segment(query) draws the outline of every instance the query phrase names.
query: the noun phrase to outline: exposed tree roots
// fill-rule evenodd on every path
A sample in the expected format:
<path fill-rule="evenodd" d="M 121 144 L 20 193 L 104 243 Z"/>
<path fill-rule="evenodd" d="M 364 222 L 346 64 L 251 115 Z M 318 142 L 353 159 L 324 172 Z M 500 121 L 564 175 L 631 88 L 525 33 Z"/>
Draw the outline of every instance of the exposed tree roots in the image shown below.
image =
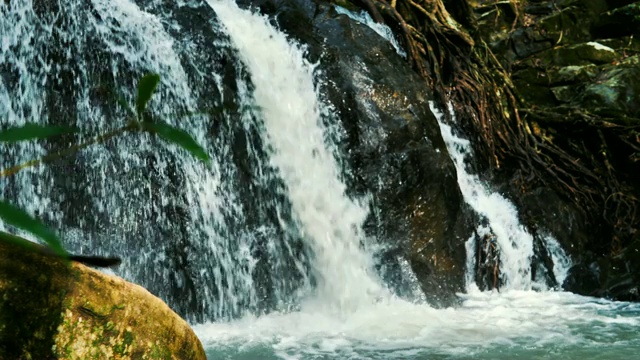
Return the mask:
<path fill-rule="evenodd" d="M 625 246 L 639 227 L 639 199 L 633 194 L 638 192 L 620 170 L 616 156 L 638 157 L 640 153 L 640 128 L 617 126 L 599 116 L 589 114 L 577 109 L 556 109 L 552 111 L 530 108 L 519 97 L 509 75 L 482 39 L 468 35 L 476 33 L 474 16 L 467 1 L 427 0 L 352 0 L 355 4 L 368 11 L 375 20 L 387 24 L 399 34 L 408 54 L 408 59 L 414 68 L 429 84 L 442 104 L 453 103 L 459 125 L 470 134 L 477 134 L 477 138 L 472 140 L 483 169 L 500 169 L 506 162 L 510 169 L 517 168 L 520 188 L 524 191 L 540 184 L 549 186 L 570 199 L 591 218 L 595 227 L 604 220 L 603 233 L 611 235 L 609 250 L 614 254 Z M 609 151 L 609 143 L 616 143 L 615 151 Z M 553 139 L 556 132 L 563 139 Z"/>

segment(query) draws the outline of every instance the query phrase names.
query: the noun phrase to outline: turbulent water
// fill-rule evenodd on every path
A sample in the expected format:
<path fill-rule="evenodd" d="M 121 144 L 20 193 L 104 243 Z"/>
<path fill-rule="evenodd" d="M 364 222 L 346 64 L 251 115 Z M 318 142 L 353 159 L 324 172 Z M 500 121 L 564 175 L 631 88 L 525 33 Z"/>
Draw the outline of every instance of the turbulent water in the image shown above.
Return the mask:
<path fill-rule="evenodd" d="M 464 163 L 471 155 L 467 141 L 454 135 L 450 127 L 441 122 L 441 129 L 459 174 L 459 183 L 466 201 L 480 214 L 486 217 L 498 240 L 504 259 L 501 269 L 506 281 L 503 292 L 481 292 L 470 282 L 466 294 L 459 294 L 462 302 L 458 308 L 435 309 L 422 302 L 409 302 L 378 289 L 378 280 L 369 270 L 367 255 L 358 252 L 357 231 L 333 240 L 331 236 L 345 225 L 358 226 L 363 217 L 337 219 L 326 211 L 349 215 L 354 204 L 346 199 L 336 171 L 326 171 L 325 165 L 299 175 L 313 176 L 316 183 L 307 182 L 304 211 L 311 210 L 310 222 L 303 222 L 303 226 L 310 226 L 322 238 L 313 240 L 312 248 L 321 254 L 314 265 L 325 278 L 334 282 L 329 289 L 322 287 L 315 300 L 328 306 L 304 306 L 296 312 L 277 312 L 261 316 L 248 316 L 236 321 L 200 324 L 195 327 L 211 358 L 242 359 L 428 359 L 461 358 L 475 359 L 548 358 L 581 358 L 597 349 L 605 359 L 631 357 L 640 343 L 632 333 L 640 323 L 640 306 L 593 299 L 562 292 L 533 292 L 529 272 L 533 252 L 533 239 L 519 223 L 515 207 L 501 196 L 488 190 L 477 177 L 467 173 Z M 258 105 L 270 107 L 285 102 L 288 111 L 278 119 L 295 123 L 311 121 L 321 126 L 316 113 L 299 113 L 299 95 L 289 95 L 291 86 L 306 98 L 311 90 L 312 65 L 305 62 L 299 47 L 289 43 L 262 18 L 237 8 L 233 3 L 210 0 L 230 34 L 230 38 L 248 63 L 258 93 L 267 92 L 266 102 Z M 296 125 L 279 123 L 276 132 L 286 128 L 290 136 L 316 146 L 316 158 L 334 165 L 322 149 L 322 133 L 298 135 Z M 571 262 L 554 239 L 549 235 L 546 241 L 556 265 L 554 270 L 557 280 L 562 281 Z M 317 183 L 335 186 L 338 193 L 331 191 L 313 192 Z M 279 75 L 281 71 L 287 73 L 285 89 L 280 89 Z M 347 209 L 313 205 L 329 201 Z M 310 96 L 308 106 L 317 107 L 317 96 Z M 366 18 L 341 11 L 360 21 L 371 24 Z M 288 157 L 286 164 L 291 165 L 298 160 Z M 333 268 L 321 268 L 331 264 L 341 264 Z M 336 220 L 326 223 L 327 216 Z M 391 33 L 378 30 L 382 35 Z M 261 82 L 264 75 L 269 81 Z"/>
<path fill-rule="evenodd" d="M 56 111 L 59 101 L 82 132 L 81 139 L 113 128 L 124 112 L 99 104 L 101 97 L 94 81 L 111 81 L 125 100 L 133 101 L 135 81 L 146 71 L 161 73 L 160 95 L 150 103 L 155 114 L 188 131 L 214 156 L 211 166 L 205 166 L 177 148 L 146 136 L 122 138 L 84 150 L 72 162 L 30 168 L 11 179 L 0 179 L 0 194 L 61 230 L 70 250 L 122 254 L 124 262 L 117 274 L 148 287 L 189 318 L 211 359 L 510 359 L 514 358 L 633 359 L 640 345 L 636 332 L 640 323 L 640 305 L 589 298 L 558 291 L 530 276 L 534 239 L 519 222 L 516 207 L 467 170 L 466 164 L 474 159 L 468 141 L 441 120 L 440 128 L 458 175 L 458 183 L 466 203 L 486 221 L 469 238 L 467 289 L 456 308 L 435 309 L 419 297 L 409 301 L 393 294 L 375 271 L 375 257 L 362 228 L 370 207 L 367 198 L 349 198 L 343 176 L 349 170 L 335 142 L 342 136 L 330 103 L 323 101 L 319 89 L 322 77 L 306 59 L 304 47 L 288 39 L 267 18 L 241 9 L 232 0 L 207 0 L 206 7 L 218 20 L 200 24 L 218 40 L 207 42 L 185 31 L 192 2 L 161 3 L 157 1 L 91 0 L 91 12 L 79 0 L 60 1 L 66 11 L 59 17 L 49 17 L 28 0 L 14 0 L 0 4 L 0 126 L 19 125 L 27 121 L 55 123 L 65 112 Z M 475 235 L 494 234 L 501 254 L 502 292 L 480 292 L 473 281 Z M 46 154 L 49 143 L 34 142 L 2 147 L 2 169 Z M 571 262 L 550 234 L 543 241 L 553 261 L 555 278 L 561 283 Z M 389 29 L 373 23 L 369 17 L 336 7 L 337 11 L 369 26 L 393 43 L 400 57 L 404 54 Z M 203 105 L 228 108 L 212 122 L 205 116 L 181 116 L 198 111 Z M 170 15 L 183 12 L 187 15 L 180 21 Z M 426 104 L 438 116 L 442 116 L 434 104 Z M 55 84 L 73 84 L 73 89 L 61 88 Z M 92 45 L 98 55 L 84 50 Z M 65 44 L 60 50 L 51 44 Z"/>
<path fill-rule="evenodd" d="M 442 135 L 450 155 L 456 167 L 459 187 L 465 200 L 476 212 L 487 220 L 488 226 L 480 225 L 477 230 L 477 236 L 492 234 L 495 238 L 496 245 L 500 255 L 500 275 L 503 281 L 503 289 L 517 290 L 546 289 L 546 284 L 538 279 L 532 279 L 530 272 L 534 253 L 533 246 L 534 238 L 520 223 L 517 210 L 511 202 L 497 192 L 492 191 L 475 175 L 469 173 L 466 168 L 467 161 L 472 161 L 472 151 L 469 141 L 455 135 L 452 127 L 444 122 L 444 116 L 432 101 L 429 106 L 438 119 Z M 571 262 L 558 243 L 552 236 L 548 235 L 543 239 L 554 261 L 554 275 L 559 284 L 563 282 L 569 269 Z M 467 248 L 469 254 L 473 253 L 476 235 L 469 240 Z M 456 118 L 453 107 L 449 106 L 448 110 L 453 122 Z M 475 268 L 472 257 L 470 257 L 467 266 L 469 271 Z M 471 273 L 466 281 L 471 284 Z"/>
<path fill-rule="evenodd" d="M 636 334 L 640 321 L 640 306 L 623 303 L 615 303 L 558 292 L 510 291 L 502 294 L 474 292 L 460 296 L 464 300 L 460 307 L 448 309 L 434 309 L 426 305 L 421 305 L 395 300 L 359 309 L 343 319 L 319 313 L 272 314 L 258 318 L 251 317 L 231 323 L 214 323 L 195 326 L 196 331 L 207 349 L 208 356 L 213 359 L 511 359 L 515 358 L 534 359 L 633 359 L 640 344 Z"/>

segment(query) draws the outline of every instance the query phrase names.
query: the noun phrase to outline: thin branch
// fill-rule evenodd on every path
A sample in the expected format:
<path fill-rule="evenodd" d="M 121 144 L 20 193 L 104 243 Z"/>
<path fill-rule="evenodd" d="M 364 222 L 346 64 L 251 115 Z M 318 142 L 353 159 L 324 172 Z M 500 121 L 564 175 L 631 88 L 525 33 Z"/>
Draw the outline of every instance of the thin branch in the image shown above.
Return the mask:
<path fill-rule="evenodd" d="M 133 123 L 128 124 L 128 125 L 95 137 L 88 141 L 80 144 L 74 145 L 68 148 L 52 153 L 46 155 L 38 159 L 32 160 L 22 164 L 11 167 L 6 169 L 0 170 L 0 177 L 6 177 L 14 175 L 20 171 L 30 167 L 37 166 L 44 163 L 48 163 L 61 158 L 72 155 L 83 149 L 95 144 L 106 142 L 115 137 L 130 131 L 137 131 L 138 127 Z"/>

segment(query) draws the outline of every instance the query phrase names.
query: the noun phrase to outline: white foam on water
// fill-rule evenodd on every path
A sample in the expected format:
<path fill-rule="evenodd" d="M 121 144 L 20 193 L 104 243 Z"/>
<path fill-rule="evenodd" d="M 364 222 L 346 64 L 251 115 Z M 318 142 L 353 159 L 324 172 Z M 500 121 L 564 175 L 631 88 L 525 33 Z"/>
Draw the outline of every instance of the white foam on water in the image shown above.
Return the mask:
<path fill-rule="evenodd" d="M 475 291 L 463 296 L 463 304 L 459 308 L 434 309 L 428 306 L 399 301 L 381 302 L 355 311 L 340 320 L 322 313 L 299 312 L 284 314 L 271 314 L 260 317 L 249 317 L 229 323 L 212 323 L 194 326 L 195 331 L 207 349 L 239 348 L 239 353 L 253 348 L 268 347 L 282 359 L 290 357 L 303 359 L 312 356 L 325 356 L 329 358 L 343 358 L 348 352 L 385 354 L 390 358 L 411 358 L 407 351 L 472 356 L 474 352 L 493 346 L 511 346 L 526 344 L 542 347 L 554 344 L 581 344 L 592 347 L 596 343 L 586 329 L 595 325 L 602 334 L 617 328 L 631 329 L 640 324 L 639 316 L 620 316 L 614 313 L 621 310 L 640 311 L 640 306 L 594 299 L 563 292 L 508 291 L 503 293 Z"/>

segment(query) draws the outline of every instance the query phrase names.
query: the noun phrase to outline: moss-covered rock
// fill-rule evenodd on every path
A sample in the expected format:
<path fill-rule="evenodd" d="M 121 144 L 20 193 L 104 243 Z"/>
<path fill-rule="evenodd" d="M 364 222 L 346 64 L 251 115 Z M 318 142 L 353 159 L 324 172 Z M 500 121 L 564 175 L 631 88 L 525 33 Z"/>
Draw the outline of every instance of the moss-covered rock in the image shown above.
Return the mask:
<path fill-rule="evenodd" d="M 578 0 L 530 1 L 510 1 L 518 18 L 514 19 L 503 47 L 493 46 L 495 37 L 505 38 L 505 23 L 494 24 L 480 17 L 481 33 L 504 67 L 511 72 L 511 79 L 522 102 L 519 112 L 528 125 L 530 139 L 535 138 L 535 157 L 540 154 L 539 165 L 523 166 L 531 171 L 526 178 L 521 171 L 523 162 L 516 161 L 517 167 L 504 166 L 501 170 L 507 192 L 518 205 L 523 222 L 532 229 L 545 227 L 557 237 L 575 264 L 564 285 L 566 289 L 582 294 L 608 297 L 623 300 L 640 300 L 640 269 L 637 265 L 640 252 L 638 223 L 640 158 L 638 130 L 640 126 L 640 86 L 637 80 L 640 76 L 640 42 L 637 38 L 640 18 L 640 2 L 628 0 L 605 0 L 583 1 Z M 487 5 L 476 4 L 476 13 L 486 13 Z M 540 191 L 558 196 L 539 196 Z"/>
<path fill-rule="evenodd" d="M 608 66 L 596 80 L 588 85 L 581 96 L 581 103 L 583 106 L 597 110 L 606 114 L 621 115 L 626 115 L 632 117 L 640 117 L 640 82 L 637 81 L 640 77 L 640 67 L 632 65 L 627 66 Z M 620 116 L 618 116 L 622 125 L 630 125 Z"/>
<path fill-rule="evenodd" d="M 67 263 L 58 258 L 41 252 L 27 250 L 0 241 L 0 346 L 0 359 L 206 359 L 202 345 L 187 323 L 177 315 L 162 301 L 139 286 L 75 263 Z"/>

